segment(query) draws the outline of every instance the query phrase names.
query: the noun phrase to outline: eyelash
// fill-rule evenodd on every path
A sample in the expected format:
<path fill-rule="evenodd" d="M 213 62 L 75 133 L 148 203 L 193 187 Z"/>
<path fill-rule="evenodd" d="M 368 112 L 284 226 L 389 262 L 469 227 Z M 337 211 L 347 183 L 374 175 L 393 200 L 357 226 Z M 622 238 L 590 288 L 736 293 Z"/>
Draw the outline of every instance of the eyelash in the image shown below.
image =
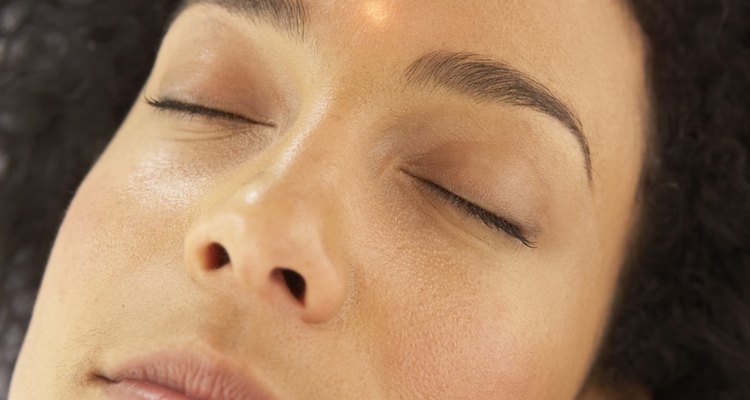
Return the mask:
<path fill-rule="evenodd" d="M 463 211 L 468 215 L 479 220 L 489 227 L 503 232 L 518 240 L 527 247 L 535 248 L 534 243 L 522 234 L 518 226 L 433 182 L 415 177 L 426 187 L 438 195 L 444 200 Z M 214 109 L 199 105 L 168 99 L 160 100 L 147 97 L 145 102 L 155 109 L 190 116 L 200 116 L 210 119 L 219 119 L 228 121 L 273 126 L 269 123 L 256 121 L 238 114 Z"/>
<path fill-rule="evenodd" d="M 246 117 L 242 115 L 230 112 L 219 110 L 196 104 L 169 99 L 154 99 L 146 96 L 145 100 L 148 105 L 160 111 L 164 111 L 185 116 L 198 116 L 203 117 L 209 120 L 222 120 L 231 122 L 258 125 L 262 125 L 272 127 L 276 127 L 273 123 L 265 121 L 261 121 Z"/>
<path fill-rule="evenodd" d="M 516 225 L 501 217 L 462 197 L 452 192 L 433 182 L 419 178 L 416 178 L 427 188 L 435 193 L 447 202 L 463 211 L 468 215 L 479 220 L 489 227 L 493 229 L 501 231 L 518 240 L 525 246 L 531 248 L 535 248 L 534 243 L 521 233 L 521 229 Z"/>

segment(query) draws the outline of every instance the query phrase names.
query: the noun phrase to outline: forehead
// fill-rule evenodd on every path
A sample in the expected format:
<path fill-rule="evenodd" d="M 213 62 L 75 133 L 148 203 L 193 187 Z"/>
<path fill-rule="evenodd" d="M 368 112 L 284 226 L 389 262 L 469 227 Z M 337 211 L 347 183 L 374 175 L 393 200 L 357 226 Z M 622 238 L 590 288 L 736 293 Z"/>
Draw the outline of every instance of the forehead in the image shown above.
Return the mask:
<path fill-rule="evenodd" d="M 543 83 L 583 114 L 589 109 L 599 111 L 602 93 L 633 94 L 632 99 L 642 95 L 643 46 L 638 26 L 623 1 L 537 0 L 472 0 L 466 1 L 444 0 L 425 0 L 311 1 L 304 2 L 309 13 L 308 36 L 325 42 L 332 53 L 330 57 L 349 63 L 359 63 L 357 70 L 373 70 L 372 66 L 401 69 L 419 55 L 434 50 L 462 51 L 485 55 L 509 64 Z"/>
<path fill-rule="evenodd" d="M 554 79 L 558 75 L 575 76 L 570 73 L 589 65 L 616 71 L 623 61 L 631 65 L 637 63 L 642 47 L 639 30 L 625 0 L 604 0 L 593 2 L 577 0 L 560 0 L 552 2 L 544 0 L 461 0 L 204 0 L 187 0 L 186 5 L 214 4 L 273 24 L 281 30 L 322 43 L 325 50 L 340 49 L 343 61 L 361 53 L 380 56 L 383 61 L 432 49 L 471 51 L 481 54 L 496 55 L 518 67 L 537 70 L 540 79 Z"/>

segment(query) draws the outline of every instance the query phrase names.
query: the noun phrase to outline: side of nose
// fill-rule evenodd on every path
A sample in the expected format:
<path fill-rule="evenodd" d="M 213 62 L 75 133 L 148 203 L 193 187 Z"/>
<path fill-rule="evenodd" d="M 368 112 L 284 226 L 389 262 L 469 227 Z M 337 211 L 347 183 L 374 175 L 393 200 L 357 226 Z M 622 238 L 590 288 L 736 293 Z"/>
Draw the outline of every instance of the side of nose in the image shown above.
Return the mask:
<path fill-rule="evenodd" d="M 297 190 L 288 190 L 282 185 L 259 190 L 255 184 L 243 187 L 213 210 L 199 217 L 188 231 L 185 242 L 185 263 L 191 278 L 200 284 L 222 284 L 226 279 L 234 280 L 243 295 L 269 303 L 275 310 L 297 316 L 307 323 L 322 323 L 332 318 L 344 303 L 347 290 L 345 271 L 332 260 L 326 246 L 326 224 L 333 220 L 323 198 Z"/>

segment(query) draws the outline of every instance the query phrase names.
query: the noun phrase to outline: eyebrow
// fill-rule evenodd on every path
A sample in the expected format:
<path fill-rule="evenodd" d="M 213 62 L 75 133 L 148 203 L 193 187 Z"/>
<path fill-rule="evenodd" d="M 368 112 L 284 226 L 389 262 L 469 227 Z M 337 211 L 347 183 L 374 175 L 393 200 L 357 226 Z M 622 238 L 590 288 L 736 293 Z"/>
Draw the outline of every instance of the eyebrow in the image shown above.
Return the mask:
<path fill-rule="evenodd" d="M 222 7 L 230 11 L 259 22 L 268 23 L 285 32 L 294 38 L 302 40 L 305 35 L 305 30 L 309 22 L 309 13 L 302 0 L 184 0 L 176 14 L 178 14 L 186 8 L 196 4 L 214 4 Z"/>
<path fill-rule="evenodd" d="M 530 108 L 554 118 L 561 122 L 576 139 L 583 153 L 585 168 L 590 183 L 592 179 L 592 164 L 589 144 L 581 123 L 575 112 L 543 84 L 507 64 L 472 53 L 462 52 L 435 51 L 421 56 L 405 70 L 406 83 L 425 89 L 434 89 L 443 88 L 462 95 L 468 96 L 479 102 L 499 103 L 522 107 Z M 177 15 L 187 7 L 197 4 L 214 4 L 256 21 L 268 23 L 300 40 L 304 39 L 306 28 L 309 24 L 309 13 L 303 0 L 184 0 Z"/>
<path fill-rule="evenodd" d="M 530 108 L 548 115 L 558 120 L 571 132 L 579 144 L 584 156 L 585 166 L 589 181 L 592 179 L 592 170 L 590 150 L 587 138 L 584 134 L 580 120 L 569 106 L 555 96 L 552 91 L 534 79 L 502 62 L 494 61 L 472 53 L 437 51 L 423 55 L 408 67 L 405 72 L 407 84 L 414 85 L 423 89 L 446 89 L 459 94 L 468 96 L 479 102 L 501 103 Z"/>

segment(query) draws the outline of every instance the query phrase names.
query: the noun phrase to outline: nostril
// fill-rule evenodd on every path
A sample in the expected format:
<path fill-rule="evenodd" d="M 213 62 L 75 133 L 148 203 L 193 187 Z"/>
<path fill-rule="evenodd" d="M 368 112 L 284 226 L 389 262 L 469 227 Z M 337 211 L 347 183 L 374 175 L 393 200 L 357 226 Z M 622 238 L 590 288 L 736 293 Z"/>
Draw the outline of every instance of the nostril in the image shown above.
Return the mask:
<path fill-rule="evenodd" d="M 304 299 L 306 288 L 306 283 L 303 277 L 298 273 L 292 270 L 286 269 L 281 269 L 281 273 L 288 288 L 292 295 L 300 302 L 304 301 Z"/>
<path fill-rule="evenodd" d="M 207 263 L 206 267 L 211 270 L 218 269 L 230 264 L 231 260 L 229 255 L 226 249 L 221 245 L 217 243 L 212 243 L 208 248 L 206 253 Z"/>

